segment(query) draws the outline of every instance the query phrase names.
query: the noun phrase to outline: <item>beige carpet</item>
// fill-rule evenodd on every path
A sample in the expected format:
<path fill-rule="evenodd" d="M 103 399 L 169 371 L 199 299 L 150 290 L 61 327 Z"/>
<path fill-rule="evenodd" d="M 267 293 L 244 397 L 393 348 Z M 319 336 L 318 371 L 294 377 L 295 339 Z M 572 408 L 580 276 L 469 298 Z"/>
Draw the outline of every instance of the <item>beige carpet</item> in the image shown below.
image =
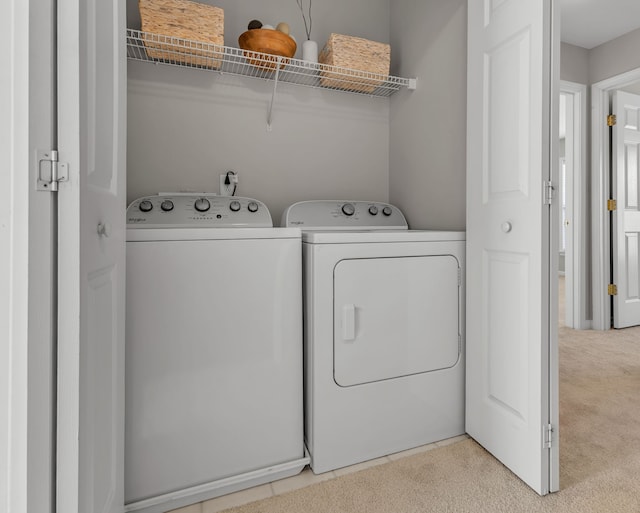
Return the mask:
<path fill-rule="evenodd" d="M 606 332 L 578 331 L 560 328 L 560 387 L 561 491 L 545 497 L 538 496 L 472 440 L 468 440 L 310 486 L 299 490 L 228 510 L 234 513 L 357 513 L 471 512 L 475 513 L 558 512 L 577 513 L 640 512 L 640 328 Z"/>

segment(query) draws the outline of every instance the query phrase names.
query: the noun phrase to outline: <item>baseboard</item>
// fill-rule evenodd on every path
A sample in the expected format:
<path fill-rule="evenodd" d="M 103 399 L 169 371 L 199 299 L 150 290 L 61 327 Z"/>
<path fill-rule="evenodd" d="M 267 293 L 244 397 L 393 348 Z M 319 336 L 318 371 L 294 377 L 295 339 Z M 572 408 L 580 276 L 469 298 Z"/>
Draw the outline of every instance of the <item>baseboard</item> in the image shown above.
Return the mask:
<path fill-rule="evenodd" d="M 140 513 L 161 513 L 218 497 L 224 495 L 299 474 L 310 461 L 310 457 L 305 451 L 305 457 L 285 463 L 218 480 L 170 493 L 132 503 L 126 504 L 124 508 L 125 513 L 133 512 Z"/>

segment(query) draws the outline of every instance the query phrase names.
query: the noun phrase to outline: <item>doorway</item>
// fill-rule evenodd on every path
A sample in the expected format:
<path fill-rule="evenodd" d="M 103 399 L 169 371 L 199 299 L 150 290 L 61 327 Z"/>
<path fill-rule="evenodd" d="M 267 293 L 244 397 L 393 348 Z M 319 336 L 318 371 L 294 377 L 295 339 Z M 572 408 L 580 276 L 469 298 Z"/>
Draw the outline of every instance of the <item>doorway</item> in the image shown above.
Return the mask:
<path fill-rule="evenodd" d="M 586 220 L 584 215 L 587 195 L 586 190 L 587 183 L 585 169 L 586 161 L 586 104 L 587 90 L 585 85 L 561 80 L 560 87 L 559 144 L 558 203 L 560 209 L 559 216 L 559 269 L 565 294 L 558 300 L 564 314 L 564 326 L 576 329 L 590 329 L 590 323 L 587 319 L 589 304 L 586 288 L 586 270 L 589 264 L 587 246 Z"/>

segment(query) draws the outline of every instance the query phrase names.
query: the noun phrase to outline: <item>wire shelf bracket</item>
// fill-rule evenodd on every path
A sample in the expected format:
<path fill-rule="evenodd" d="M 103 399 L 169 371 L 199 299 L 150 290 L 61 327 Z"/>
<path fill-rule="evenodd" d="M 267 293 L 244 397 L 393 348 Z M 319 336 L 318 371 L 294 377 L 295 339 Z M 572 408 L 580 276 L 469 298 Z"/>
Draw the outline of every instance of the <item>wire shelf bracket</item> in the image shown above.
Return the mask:
<path fill-rule="evenodd" d="M 143 61 L 173 66 L 192 68 L 272 81 L 273 85 L 272 95 L 267 114 L 267 130 L 271 130 L 272 120 L 277 88 L 279 82 L 314 88 L 334 90 L 374 97 L 388 97 L 401 89 L 415 90 L 417 86 L 417 78 L 403 78 L 305 61 L 191 40 L 127 29 L 127 55 L 130 60 Z"/>

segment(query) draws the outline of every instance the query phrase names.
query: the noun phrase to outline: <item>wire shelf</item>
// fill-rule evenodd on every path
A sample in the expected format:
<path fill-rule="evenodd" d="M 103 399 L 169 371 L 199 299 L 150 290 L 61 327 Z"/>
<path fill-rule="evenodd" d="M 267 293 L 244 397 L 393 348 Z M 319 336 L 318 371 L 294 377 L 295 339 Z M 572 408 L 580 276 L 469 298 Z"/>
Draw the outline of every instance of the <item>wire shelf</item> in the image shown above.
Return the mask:
<path fill-rule="evenodd" d="M 183 67 L 200 69 L 230 74 L 293 84 L 301 86 L 335 90 L 378 97 L 387 97 L 403 88 L 416 89 L 416 80 L 372 73 L 255 52 L 168 36 L 127 29 L 127 50 L 129 59 Z"/>

